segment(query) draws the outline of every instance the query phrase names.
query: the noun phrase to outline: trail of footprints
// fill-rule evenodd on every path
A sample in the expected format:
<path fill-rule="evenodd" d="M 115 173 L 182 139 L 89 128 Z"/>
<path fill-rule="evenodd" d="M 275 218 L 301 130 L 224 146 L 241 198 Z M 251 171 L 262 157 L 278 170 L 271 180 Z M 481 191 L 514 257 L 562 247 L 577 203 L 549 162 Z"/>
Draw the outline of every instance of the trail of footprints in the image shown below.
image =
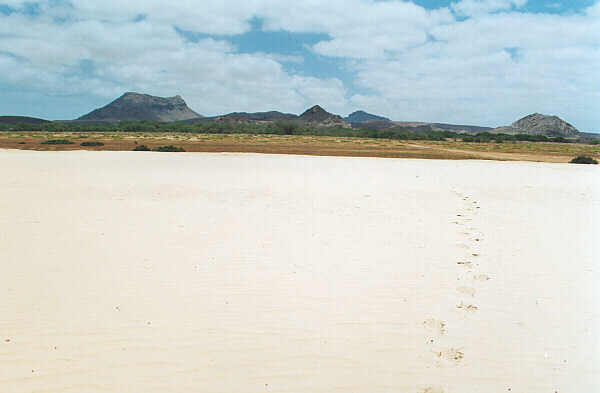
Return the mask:
<path fill-rule="evenodd" d="M 458 298 L 456 309 L 460 319 L 466 319 L 471 314 L 477 312 L 478 308 L 476 302 L 477 292 L 476 285 L 481 285 L 491 278 L 480 270 L 478 262 L 480 255 L 471 251 L 472 246 L 484 240 L 477 228 L 471 227 L 470 223 L 476 215 L 479 208 L 477 202 L 472 200 L 466 195 L 457 191 L 453 187 L 452 192 L 463 201 L 464 207 L 452 223 L 458 226 L 458 230 L 461 240 L 456 246 L 464 250 L 464 258 L 458 261 L 454 261 L 457 267 L 457 281 L 461 284 L 456 287 Z M 463 346 L 447 347 L 436 347 L 437 339 L 446 332 L 446 322 L 434 319 L 423 320 L 423 325 L 431 332 L 432 336 L 428 343 L 434 347 L 432 351 L 436 358 L 438 366 L 446 365 L 453 366 L 459 365 L 465 355 Z"/>

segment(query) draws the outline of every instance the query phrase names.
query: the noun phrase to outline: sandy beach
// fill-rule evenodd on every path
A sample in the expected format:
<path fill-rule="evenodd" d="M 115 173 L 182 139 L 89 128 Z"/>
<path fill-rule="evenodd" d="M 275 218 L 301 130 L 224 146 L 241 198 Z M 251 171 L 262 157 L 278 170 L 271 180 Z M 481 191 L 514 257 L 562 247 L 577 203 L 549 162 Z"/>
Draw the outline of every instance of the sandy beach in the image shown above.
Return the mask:
<path fill-rule="evenodd" d="M 0 393 L 150 392 L 479 393 L 593 393 L 600 389 L 600 167 L 551 163 L 430 160 L 245 154 L 0 150 Z"/>

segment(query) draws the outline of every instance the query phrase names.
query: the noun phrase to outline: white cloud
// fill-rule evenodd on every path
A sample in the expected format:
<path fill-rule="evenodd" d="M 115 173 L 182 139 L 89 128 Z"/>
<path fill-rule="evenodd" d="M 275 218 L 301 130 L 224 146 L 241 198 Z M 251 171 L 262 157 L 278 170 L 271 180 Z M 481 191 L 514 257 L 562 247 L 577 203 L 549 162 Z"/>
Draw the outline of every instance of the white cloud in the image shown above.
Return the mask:
<path fill-rule="evenodd" d="M 427 41 L 427 28 L 453 21 L 450 11 L 446 9 L 428 11 L 421 7 L 409 2 L 393 2 L 349 1 L 334 0 L 326 2 L 322 1 L 311 1 L 295 4 L 293 13 L 287 3 L 274 3 L 264 10 L 265 22 L 264 27 L 269 30 L 283 30 L 295 32 L 318 32 L 327 34 L 333 39 L 320 42 L 313 46 L 314 51 L 320 55 L 364 59 L 378 57 L 386 57 L 390 53 L 401 51 L 413 46 L 422 44 Z"/>
<path fill-rule="evenodd" d="M 79 1 L 69 12 L 69 18 L 58 26 L 52 13 L 57 11 L 46 3 L 48 11 L 37 17 L 16 13 L 0 17 L 0 59 L 1 81 L 11 85 L 40 90 L 46 93 L 103 95 L 110 99 L 130 90 L 165 96 L 181 94 L 193 108 L 204 114 L 217 114 L 234 110 L 266 110 L 275 109 L 298 113 L 317 102 L 339 109 L 344 102 L 345 88 L 339 80 L 289 75 L 280 63 L 303 62 L 303 57 L 261 53 L 247 54 L 234 53 L 236 48 L 227 41 L 208 38 L 190 43 L 176 31 L 173 24 L 159 22 L 165 18 L 164 12 L 158 12 L 138 22 L 131 22 L 128 17 L 139 11 L 129 3 L 120 6 L 115 2 L 101 7 L 95 2 Z M 83 61 L 89 61 L 94 69 L 91 75 L 78 75 Z M 153 5 L 145 2 L 141 8 L 149 13 Z M 102 18 L 90 17 L 87 12 L 99 12 Z M 237 26 L 229 32 L 238 31 Z"/>
<path fill-rule="evenodd" d="M 524 6 L 527 2 L 527 0 L 463 0 L 451 4 L 452 10 L 459 15 L 464 16 L 472 16 L 485 14 L 498 11 L 504 11 L 509 10 L 514 7 L 517 8 Z"/>
<path fill-rule="evenodd" d="M 357 84 L 373 89 L 378 97 L 388 103 L 388 116 L 401 119 L 438 121 L 490 125 L 508 124 L 523 115 L 533 112 L 557 114 L 584 130 L 596 130 L 600 105 L 600 21 L 596 5 L 583 14 L 559 15 L 541 15 L 513 12 L 474 16 L 464 21 L 435 27 L 429 31 L 435 40 L 401 53 L 397 58 L 384 61 L 373 59 L 357 63 Z M 514 59 L 505 48 L 514 48 L 518 55 Z"/>

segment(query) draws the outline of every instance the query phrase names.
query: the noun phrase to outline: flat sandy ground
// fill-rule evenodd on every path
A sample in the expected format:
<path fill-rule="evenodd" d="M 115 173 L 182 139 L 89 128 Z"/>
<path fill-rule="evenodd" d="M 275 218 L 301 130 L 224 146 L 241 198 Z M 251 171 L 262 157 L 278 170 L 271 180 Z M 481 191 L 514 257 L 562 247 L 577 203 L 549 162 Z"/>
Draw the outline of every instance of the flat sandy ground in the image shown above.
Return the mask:
<path fill-rule="evenodd" d="M 469 393 L 590 393 L 600 391 L 600 167 L 541 163 L 322 157 L 281 155 L 120 152 L 39 152 L 0 149 L 0 393 L 164 392 Z"/>
<path fill-rule="evenodd" d="M 360 157 L 450 159 L 458 160 L 471 159 L 510 161 L 525 161 L 567 163 L 576 156 L 585 155 L 600 160 L 600 145 L 594 145 L 574 143 L 534 143 L 530 142 L 502 143 L 471 143 L 455 141 L 403 141 L 397 140 L 323 136 L 293 136 L 271 135 L 228 134 L 166 133 L 105 132 L 69 133 L 24 132 L 1 132 L 0 137 L 0 149 L 10 149 L 54 151 L 88 150 L 97 151 L 130 151 L 142 144 L 152 149 L 170 144 L 182 148 L 187 152 L 225 152 Z M 74 143 L 67 145 L 49 145 L 40 143 L 50 139 L 66 139 Z M 103 142 L 103 146 L 81 147 L 82 142 Z"/>

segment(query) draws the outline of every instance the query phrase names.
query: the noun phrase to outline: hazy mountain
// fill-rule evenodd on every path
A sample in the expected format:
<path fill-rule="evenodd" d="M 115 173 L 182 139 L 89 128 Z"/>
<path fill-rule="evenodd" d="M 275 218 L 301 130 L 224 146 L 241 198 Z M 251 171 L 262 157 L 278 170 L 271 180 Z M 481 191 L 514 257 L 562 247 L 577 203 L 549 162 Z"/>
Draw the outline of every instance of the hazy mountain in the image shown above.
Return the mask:
<path fill-rule="evenodd" d="M 318 127 L 334 127 L 349 128 L 351 127 L 350 123 L 346 122 L 341 116 L 332 114 L 326 111 L 318 105 L 316 105 L 302 113 L 298 118 L 301 122 L 311 126 Z"/>
<path fill-rule="evenodd" d="M 36 124 L 47 123 L 50 121 L 42 119 L 33 117 L 21 116 L 0 116 L 0 124 L 9 124 L 18 123 L 23 122 L 21 123 Z"/>
<path fill-rule="evenodd" d="M 352 113 L 343 119 L 348 122 L 351 123 L 356 123 L 376 120 L 383 121 L 390 121 L 390 119 L 365 112 L 365 111 L 360 110 Z"/>
<path fill-rule="evenodd" d="M 500 127 L 490 131 L 495 133 L 516 134 L 542 135 L 550 137 L 564 137 L 571 138 L 580 136 L 580 132 L 573 126 L 556 116 L 545 115 L 537 113 L 535 113 L 524 117 L 511 124 L 510 126 Z"/>
<path fill-rule="evenodd" d="M 202 117 L 201 115 L 191 110 L 180 96 L 165 98 L 131 92 L 123 95 L 114 101 L 103 107 L 95 110 L 77 119 L 80 121 L 90 121 L 117 122 L 123 120 L 136 120 L 159 121 L 170 122 Z"/>

